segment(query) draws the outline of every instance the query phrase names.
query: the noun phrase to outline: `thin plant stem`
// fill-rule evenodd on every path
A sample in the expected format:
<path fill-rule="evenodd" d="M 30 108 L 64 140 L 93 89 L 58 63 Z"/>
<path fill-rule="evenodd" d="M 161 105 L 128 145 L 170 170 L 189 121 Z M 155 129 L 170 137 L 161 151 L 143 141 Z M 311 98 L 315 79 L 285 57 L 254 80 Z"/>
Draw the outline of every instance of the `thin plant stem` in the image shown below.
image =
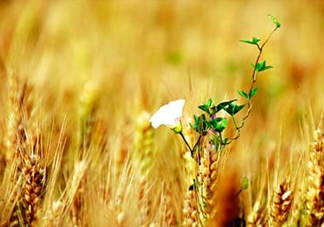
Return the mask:
<path fill-rule="evenodd" d="M 202 137 L 202 134 L 200 134 L 193 148 L 191 148 L 191 147 L 183 134 L 182 131 L 180 132 L 179 133 L 181 137 L 184 141 L 191 154 L 191 156 L 193 156 L 197 147 L 198 146 L 200 141 Z"/>
<path fill-rule="evenodd" d="M 192 150 L 193 152 L 192 154 L 193 156 L 196 149 L 199 144 L 200 141 L 202 137 L 202 134 L 200 134 Z"/>
<path fill-rule="evenodd" d="M 191 153 L 192 154 L 193 154 L 193 150 L 190 146 L 183 134 L 182 132 L 183 131 L 179 132 L 180 137 L 181 136 L 185 143 L 187 147 Z"/>
<path fill-rule="evenodd" d="M 268 36 L 262 45 L 257 44 L 257 47 L 259 51 L 259 53 L 255 61 L 255 62 L 252 74 L 252 81 L 248 94 L 254 89 L 255 84 L 257 80 L 258 70 L 257 72 L 256 67 L 260 60 L 263 50 L 263 49 L 270 39 L 272 35 L 278 28 L 279 27 L 275 27 Z M 250 116 L 252 109 L 253 104 L 252 101 L 252 97 L 249 97 L 247 103 L 247 111 L 245 115 L 243 117 L 240 125 L 238 127 L 237 125 L 235 126 L 236 130 L 236 133 L 234 137 L 229 140 L 226 144 L 227 145 L 228 145 L 235 140 L 237 140 L 240 136 L 241 130 L 243 127 L 245 123 L 245 120 Z"/>

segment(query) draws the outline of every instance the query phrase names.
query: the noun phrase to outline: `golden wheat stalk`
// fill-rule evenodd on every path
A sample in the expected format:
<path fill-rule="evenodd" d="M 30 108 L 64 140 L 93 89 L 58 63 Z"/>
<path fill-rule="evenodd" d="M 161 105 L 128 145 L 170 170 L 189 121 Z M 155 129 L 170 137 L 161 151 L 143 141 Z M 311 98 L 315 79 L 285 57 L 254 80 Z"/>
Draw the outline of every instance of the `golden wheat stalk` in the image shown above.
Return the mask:
<path fill-rule="evenodd" d="M 33 226 L 36 220 L 37 211 L 40 207 L 40 203 L 42 198 L 45 185 L 44 179 L 45 179 L 44 173 L 44 169 L 40 166 L 39 161 L 39 156 L 32 155 L 28 160 L 24 162 L 25 164 L 22 170 L 23 175 L 25 176 L 26 182 L 23 189 L 22 196 L 23 200 L 22 202 L 24 209 L 25 215 L 24 219 L 29 226 Z"/>
<path fill-rule="evenodd" d="M 210 215 L 211 216 L 215 215 L 216 211 L 215 200 L 215 195 L 216 193 L 218 180 L 220 172 L 219 171 L 221 167 L 221 159 L 225 153 L 216 151 L 212 146 L 208 144 L 209 145 L 205 146 L 202 152 L 201 162 L 199 168 L 198 180 L 201 182 L 200 195 L 201 193 L 203 203 L 206 204 L 202 207 L 204 207 L 203 212 L 207 219 Z"/>
<path fill-rule="evenodd" d="M 21 162 L 19 166 L 19 177 L 17 180 L 17 185 L 21 178 L 23 182 L 20 188 L 20 193 L 16 200 L 14 208 L 10 218 L 10 225 L 23 225 L 34 226 L 37 220 L 37 214 L 41 207 L 41 201 L 43 197 L 44 193 L 45 183 L 45 173 L 44 168 L 41 167 L 40 162 L 39 156 L 35 155 L 29 155 L 25 154 L 21 156 Z"/>
<path fill-rule="evenodd" d="M 83 225 L 84 219 L 84 212 L 83 212 L 85 204 L 84 205 L 83 198 L 84 188 L 86 173 L 88 167 L 88 163 L 87 162 L 83 160 L 84 161 L 76 162 L 74 172 L 70 182 L 69 183 L 67 189 L 67 196 L 66 201 L 63 202 L 69 210 L 72 223 L 77 226 Z"/>
<path fill-rule="evenodd" d="M 154 131 L 149 121 L 149 119 L 150 115 L 148 113 L 144 112 L 138 117 L 136 127 L 134 142 L 134 153 L 135 163 L 139 168 L 141 176 L 144 179 L 148 177 L 153 169 L 154 157 L 154 148 L 153 144 L 154 136 Z"/>
<path fill-rule="evenodd" d="M 139 200 L 139 206 L 141 221 L 141 225 L 144 226 L 152 222 L 153 208 L 152 185 L 154 181 L 153 176 L 154 164 L 156 156 L 153 143 L 154 137 L 154 131 L 149 121 L 150 116 L 147 112 L 143 112 L 137 119 L 136 126 L 134 141 L 133 157 L 134 165 L 138 168 L 139 172 L 139 181 L 140 187 Z"/>
<path fill-rule="evenodd" d="M 164 218 L 163 222 L 166 223 L 166 226 L 175 227 L 177 224 L 177 218 L 175 209 L 176 205 L 173 197 L 172 196 L 172 192 L 170 192 L 170 189 L 167 189 L 163 199 L 163 203 L 165 206 L 164 214 Z"/>
<path fill-rule="evenodd" d="M 315 132 L 315 135 L 314 140 L 312 146 L 313 146 L 313 150 L 318 153 L 323 153 L 324 151 L 324 134 L 323 130 L 319 129 L 318 128 Z"/>
<path fill-rule="evenodd" d="M 18 200 L 20 200 L 21 196 L 21 192 L 20 187 L 24 187 L 23 177 L 21 174 L 16 180 L 12 189 L 10 183 L 9 189 L 11 189 L 9 196 L 8 195 L 7 200 L 3 207 L 3 211 L 1 214 L 1 219 L 0 226 L 5 226 L 14 222 L 15 223 L 19 223 L 18 217 L 19 216 L 14 213 L 18 213 L 16 211 Z"/>
<path fill-rule="evenodd" d="M 6 128 L 5 143 L 6 150 L 5 157 L 6 162 L 10 162 L 14 156 L 17 152 L 19 147 L 21 144 L 21 139 L 25 138 L 24 129 L 26 128 L 22 125 L 23 123 L 23 113 L 24 113 L 23 109 L 25 98 L 25 92 L 26 88 L 25 84 L 21 89 L 19 78 L 14 72 L 11 72 L 8 79 L 8 86 L 9 94 L 7 106 L 7 113 L 8 119 Z"/>
<path fill-rule="evenodd" d="M 97 121 L 96 117 L 98 97 L 97 94 L 98 89 L 97 84 L 92 81 L 90 81 L 85 84 L 79 96 L 78 115 L 78 126 L 76 142 L 77 146 L 76 152 L 72 158 L 76 158 L 76 160 L 83 160 L 81 161 L 76 161 L 75 168 L 71 183 L 68 187 L 72 187 L 71 185 L 75 186 L 72 194 L 68 195 L 69 205 L 70 212 L 69 213 L 71 221 L 74 226 L 86 226 L 86 215 L 85 210 L 86 204 L 85 195 L 87 183 L 87 171 L 90 159 L 93 158 L 93 150 L 94 146 L 93 142 Z"/>
<path fill-rule="evenodd" d="M 248 216 L 247 218 L 247 222 L 246 226 L 249 227 L 260 227 L 265 226 L 265 216 L 260 205 L 260 202 L 258 201 L 256 201 L 251 212 Z"/>
<path fill-rule="evenodd" d="M 72 220 L 73 225 L 76 226 L 86 226 L 86 222 L 85 208 L 86 204 L 85 199 L 85 194 L 86 188 L 87 176 L 86 172 L 85 172 L 80 182 L 73 200 L 72 208 L 70 213 Z"/>
<path fill-rule="evenodd" d="M 62 226 L 62 215 L 64 207 L 63 203 L 59 200 L 55 201 L 53 201 L 51 206 L 48 210 L 48 214 L 42 219 L 44 219 L 44 223 L 46 223 L 46 226 L 50 226 L 54 227 L 55 226 L 57 227 Z"/>
<path fill-rule="evenodd" d="M 182 226 L 187 227 L 200 227 L 199 214 L 199 212 L 197 200 L 197 191 L 193 188 L 191 188 L 191 189 L 187 191 L 184 203 L 183 212 L 183 217 Z"/>
<path fill-rule="evenodd" d="M 324 132 L 319 129 L 315 131 L 315 139 L 310 148 L 310 159 L 308 163 L 308 168 L 309 168 L 307 180 L 308 184 L 307 193 L 306 210 L 307 208 L 307 226 L 319 226 L 324 223 L 324 166 L 323 162 L 324 154 L 323 152 L 324 148 L 323 144 L 324 144 Z"/>
<path fill-rule="evenodd" d="M 289 181 L 284 180 L 281 184 L 280 183 L 274 193 L 272 202 L 271 207 L 270 217 L 270 221 L 274 227 L 279 227 L 283 225 L 287 220 L 290 213 L 290 211 L 293 199 L 293 191 L 289 182 Z"/>
<path fill-rule="evenodd" d="M 44 195 L 44 190 L 46 185 L 45 178 L 45 172 L 44 168 L 41 164 L 41 158 L 43 154 L 42 141 L 41 133 L 39 129 L 38 125 L 35 124 L 30 130 L 26 131 L 26 138 L 23 142 L 22 148 L 20 151 L 20 160 L 19 169 L 23 178 L 25 182 L 22 188 L 21 199 L 18 204 L 18 208 L 22 213 L 20 220 L 30 226 L 34 226 L 37 220 L 37 213 L 40 209 L 42 200 Z"/>
<path fill-rule="evenodd" d="M 92 81 L 88 81 L 90 82 L 86 83 L 79 97 L 78 120 L 79 120 L 78 125 L 79 123 L 78 132 L 77 143 L 80 150 L 85 152 L 89 149 L 92 144 L 93 136 L 96 123 L 96 119 L 95 116 L 97 111 L 98 95 L 98 87 L 96 83 Z"/>
<path fill-rule="evenodd" d="M 181 161 L 183 165 L 184 175 L 184 182 L 185 188 L 182 206 L 181 222 L 183 226 L 187 227 L 192 226 L 201 227 L 200 213 L 201 214 L 199 207 L 199 196 L 197 184 L 197 177 L 199 165 L 191 155 L 191 152 L 186 149 L 182 150 L 181 157 Z M 184 133 L 187 141 L 192 145 L 195 140 L 195 136 L 193 131 L 190 129 Z"/>
<path fill-rule="evenodd" d="M 200 155 L 198 176 L 197 179 L 199 186 L 199 206 L 202 218 L 201 222 L 205 225 L 210 219 L 214 219 L 216 215 L 217 211 L 217 192 L 219 185 L 219 180 L 221 175 L 222 169 L 225 165 L 228 155 L 227 150 L 222 148 L 219 150 L 213 145 L 205 141 L 202 141 L 203 144 L 201 145 L 202 149 Z"/>
<path fill-rule="evenodd" d="M 23 183 L 21 186 L 20 192 L 15 203 L 13 203 L 13 210 L 10 219 L 11 225 L 24 225 L 33 226 L 37 219 L 37 213 L 39 209 L 45 183 L 44 169 L 40 164 L 40 157 L 38 154 L 41 149 L 39 135 L 33 136 L 31 132 L 28 132 L 27 123 L 33 106 L 31 98 L 28 103 L 27 99 L 31 96 L 27 93 L 32 91 L 29 86 L 25 82 L 21 88 L 19 82 L 15 74 L 9 76 L 9 86 L 12 90 L 10 95 L 9 108 L 9 123 L 7 126 L 7 132 L 5 140 L 6 148 L 6 158 L 7 162 L 12 164 L 13 184 L 17 184 L 21 179 Z M 14 154 L 17 159 L 12 159 Z"/>
<path fill-rule="evenodd" d="M 47 168 L 48 170 L 46 177 L 46 193 L 44 193 L 44 197 L 41 212 L 41 218 L 38 223 L 41 226 L 46 226 L 57 227 L 62 226 L 63 220 L 62 215 L 66 204 L 63 203 L 63 199 L 56 197 L 57 184 L 60 182 L 59 175 L 61 173 L 63 153 L 65 145 L 66 138 L 65 131 L 65 121 L 61 127 L 60 131 L 58 133 L 57 141 L 54 143 L 55 147 L 52 147 L 49 145 L 44 146 L 44 150 L 49 151 L 55 156 L 51 158 Z"/>

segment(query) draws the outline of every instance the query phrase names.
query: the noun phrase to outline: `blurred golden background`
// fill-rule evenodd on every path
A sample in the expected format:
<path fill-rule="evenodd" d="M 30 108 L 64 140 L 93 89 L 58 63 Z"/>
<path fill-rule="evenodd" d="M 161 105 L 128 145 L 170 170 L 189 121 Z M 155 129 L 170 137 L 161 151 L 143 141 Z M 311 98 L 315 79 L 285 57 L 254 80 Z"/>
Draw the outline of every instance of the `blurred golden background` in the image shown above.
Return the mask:
<path fill-rule="evenodd" d="M 320 1 L 245 1 L 207 1 L 202 3 L 198 1 L 152 1 L 148 2 L 134 1 L 67 1 L 45 2 L 40 1 L 24 2 L 1 1 L 0 16 L 1 80 L 4 81 L 8 70 L 12 69 L 44 89 L 43 96 L 49 96 L 45 91 L 53 92 L 52 102 L 60 100 L 62 94 L 68 95 L 83 88 L 84 84 L 91 80 L 100 85 L 100 95 L 102 102 L 113 114 L 120 111 L 129 117 L 141 109 L 145 109 L 151 112 L 163 103 L 176 98 L 187 98 L 186 114 L 191 114 L 197 105 L 210 97 L 220 101 L 226 96 L 233 97 L 238 89 L 244 89 L 250 79 L 251 69 L 249 65 L 255 59 L 256 49 L 238 41 L 255 36 L 264 39 L 273 26 L 267 16 L 270 12 L 282 21 L 282 27 L 275 35 L 267 47 L 263 57 L 275 68 L 261 75 L 257 84 L 260 88 L 252 118 L 247 127 L 251 127 L 255 124 L 254 130 L 267 133 L 273 129 L 274 134 L 280 126 L 299 128 L 300 121 L 306 118 L 310 107 L 317 118 L 323 107 L 323 64 L 324 4 Z"/>

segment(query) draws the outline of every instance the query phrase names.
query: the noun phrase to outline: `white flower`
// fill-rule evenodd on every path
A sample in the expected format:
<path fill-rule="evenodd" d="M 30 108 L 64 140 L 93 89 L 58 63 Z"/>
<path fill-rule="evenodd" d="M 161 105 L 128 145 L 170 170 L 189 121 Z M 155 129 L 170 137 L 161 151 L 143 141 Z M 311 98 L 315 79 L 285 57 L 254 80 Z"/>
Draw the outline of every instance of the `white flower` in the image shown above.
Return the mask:
<path fill-rule="evenodd" d="M 185 102 L 185 100 L 184 99 L 180 99 L 178 100 L 172 101 L 167 104 L 163 106 L 150 118 L 150 122 L 151 122 L 153 127 L 156 128 L 162 125 L 165 125 L 173 129 L 180 127 L 180 131 L 181 130 L 180 119 Z"/>

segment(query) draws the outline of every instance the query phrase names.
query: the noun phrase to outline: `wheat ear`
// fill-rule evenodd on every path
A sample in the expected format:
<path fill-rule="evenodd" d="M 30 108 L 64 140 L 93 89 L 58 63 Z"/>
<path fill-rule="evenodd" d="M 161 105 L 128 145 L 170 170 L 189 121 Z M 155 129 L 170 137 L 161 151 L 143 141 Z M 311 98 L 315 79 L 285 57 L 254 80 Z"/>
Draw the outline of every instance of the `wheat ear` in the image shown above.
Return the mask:
<path fill-rule="evenodd" d="M 37 212 L 40 207 L 40 202 L 43 196 L 43 192 L 45 185 L 44 178 L 45 180 L 44 169 L 40 165 L 39 160 L 39 156 L 31 155 L 24 165 L 22 171 L 26 179 L 26 182 L 22 193 L 23 203 L 22 202 L 25 212 L 25 220 L 29 226 L 33 226 L 33 225 L 36 220 L 36 216 Z"/>
<path fill-rule="evenodd" d="M 249 215 L 247 219 L 247 227 L 261 227 L 265 226 L 265 216 L 262 211 L 262 208 L 260 207 L 260 203 L 258 200 L 253 206 L 252 212 Z"/>
<path fill-rule="evenodd" d="M 9 76 L 8 83 L 9 96 L 8 99 L 8 111 L 7 115 L 8 117 L 6 134 L 4 139 L 6 148 L 5 159 L 6 163 L 10 162 L 14 156 L 17 152 L 18 148 L 21 144 L 21 138 L 25 138 L 24 131 L 24 126 L 22 125 L 23 119 L 23 107 L 25 99 L 25 94 L 26 88 L 25 84 L 21 89 L 20 86 L 20 82 L 17 76 L 14 72 L 11 72 Z"/>
<path fill-rule="evenodd" d="M 324 166 L 323 164 L 324 156 L 323 152 L 324 148 L 324 132 L 318 129 L 315 133 L 315 138 L 310 148 L 310 159 L 308 163 L 309 172 L 307 179 L 308 184 L 307 195 L 306 207 L 307 211 L 307 226 L 319 226 L 324 223 Z"/>
<path fill-rule="evenodd" d="M 187 191 L 184 203 L 183 212 L 183 217 L 182 226 L 187 227 L 196 227 L 201 226 L 199 222 L 199 214 L 197 200 L 197 191 L 193 188 L 192 187 Z"/>
<path fill-rule="evenodd" d="M 153 180 L 152 176 L 154 167 L 154 159 L 155 157 L 153 139 L 154 141 L 154 131 L 149 121 L 150 114 L 144 112 L 138 117 L 136 127 L 134 142 L 134 157 L 135 165 L 139 168 L 140 180 L 140 193 L 139 198 L 140 200 L 139 205 L 141 220 L 141 225 L 145 226 L 153 221 L 150 220 L 153 212 L 152 207 L 152 197 L 150 196 L 152 193 L 152 186 Z"/>
<path fill-rule="evenodd" d="M 279 184 L 277 188 L 274 193 L 273 200 L 271 206 L 270 220 L 273 226 L 275 227 L 279 227 L 283 225 L 287 220 L 289 215 L 292 203 L 293 197 L 293 191 L 289 182 L 285 180 L 280 184 Z"/>

